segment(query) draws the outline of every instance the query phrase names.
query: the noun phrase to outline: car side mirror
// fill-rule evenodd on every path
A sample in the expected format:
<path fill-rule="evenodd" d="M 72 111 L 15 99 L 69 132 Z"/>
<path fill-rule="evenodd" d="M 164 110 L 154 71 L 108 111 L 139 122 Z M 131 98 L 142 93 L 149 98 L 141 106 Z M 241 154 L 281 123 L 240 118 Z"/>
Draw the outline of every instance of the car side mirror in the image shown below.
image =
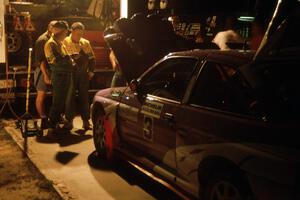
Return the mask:
<path fill-rule="evenodd" d="M 132 92 L 133 92 L 137 93 L 138 87 L 138 81 L 135 79 L 134 79 L 130 82 L 129 86 Z"/>
<path fill-rule="evenodd" d="M 134 79 L 130 82 L 129 86 L 132 92 L 134 92 L 137 97 L 141 103 L 142 101 L 143 103 L 143 101 L 145 97 L 144 93 L 141 90 L 140 82 L 138 80 Z"/>

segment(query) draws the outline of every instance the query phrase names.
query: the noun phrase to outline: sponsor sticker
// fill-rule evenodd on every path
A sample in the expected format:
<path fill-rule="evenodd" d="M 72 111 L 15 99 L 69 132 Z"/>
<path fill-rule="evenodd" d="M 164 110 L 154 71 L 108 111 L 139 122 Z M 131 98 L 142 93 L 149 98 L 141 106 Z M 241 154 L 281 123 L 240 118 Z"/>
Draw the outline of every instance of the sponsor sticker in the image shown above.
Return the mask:
<path fill-rule="evenodd" d="M 145 102 L 146 103 L 142 106 L 142 110 L 141 113 L 145 115 L 150 116 L 154 118 L 159 119 L 161 114 L 162 108 L 163 110 L 163 105 L 162 103 L 154 102 L 150 100 L 147 99 Z"/>

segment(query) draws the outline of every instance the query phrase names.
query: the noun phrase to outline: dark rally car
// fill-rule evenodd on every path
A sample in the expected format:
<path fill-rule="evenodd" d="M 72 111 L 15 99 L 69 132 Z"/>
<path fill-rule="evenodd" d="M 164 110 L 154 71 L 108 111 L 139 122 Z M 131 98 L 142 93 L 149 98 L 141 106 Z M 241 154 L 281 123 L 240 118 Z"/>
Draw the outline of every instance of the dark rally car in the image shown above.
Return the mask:
<path fill-rule="evenodd" d="M 299 154 L 299 150 L 293 147 L 293 138 L 283 139 L 282 133 L 287 134 L 295 129 L 284 123 L 270 123 L 257 107 L 257 103 L 246 80 L 238 70 L 241 65 L 250 61 L 252 54 L 233 51 L 194 50 L 186 52 L 170 54 L 157 63 L 147 71 L 134 83 L 136 89 L 128 87 L 118 88 L 111 88 L 99 91 L 95 96 L 92 111 L 94 127 L 93 131 L 95 146 L 100 155 L 110 158 L 117 152 L 196 197 L 200 194 L 209 196 L 222 195 L 215 199 L 221 199 L 227 195 L 233 199 L 242 199 L 249 195 L 256 194 L 263 192 L 270 197 L 281 199 L 290 197 L 281 195 L 293 195 L 293 192 L 288 190 L 288 186 L 294 183 L 294 179 L 297 172 L 293 162 L 300 162 L 292 156 Z M 264 187 L 263 191 L 260 187 L 261 183 Z M 281 193 L 286 189 L 288 193 Z"/>
<path fill-rule="evenodd" d="M 299 80 L 298 76 L 299 60 L 299 48 L 287 46 L 283 49 L 273 44 L 282 37 L 287 38 L 284 31 L 290 22 L 300 23 L 294 20 L 286 20 L 275 36 L 268 54 L 253 62 L 253 53 L 241 51 L 195 50 L 171 53 L 152 65 L 158 54 L 152 56 L 148 53 L 142 53 L 145 48 L 139 48 L 144 39 L 131 40 L 126 32 L 118 32 L 106 36 L 106 39 L 116 54 L 124 75 L 130 83 L 128 87 L 110 88 L 100 91 L 95 95 L 92 107 L 93 135 L 96 149 L 100 156 L 111 159 L 117 154 L 171 184 L 180 190 L 193 197 L 212 200 L 234 199 L 299 199 L 300 184 L 299 179 L 300 165 L 299 142 L 296 137 L 299 132 Z M 149 48 L 158 44 L 153 41 Z M 267 45 L 263 52 L 268 52 Z M 161 53 L 165 50 L 162 44 Z"/>

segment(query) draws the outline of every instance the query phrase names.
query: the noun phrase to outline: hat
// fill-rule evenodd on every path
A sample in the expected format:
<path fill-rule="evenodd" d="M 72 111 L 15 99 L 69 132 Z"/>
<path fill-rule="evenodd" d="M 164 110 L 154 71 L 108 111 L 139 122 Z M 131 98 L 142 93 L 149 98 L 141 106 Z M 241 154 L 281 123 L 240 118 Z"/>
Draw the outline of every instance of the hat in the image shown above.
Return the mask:
<path fill-rule="evenodd" d="M 54 23 L 53 26 L 55 28 L 61 29 L 65 29 L 68 30 L 69 28 L 68 23 L 65 21 L 58 21 Z"/>
<path fill-rule="evenodd" d="M 71 27 L 72 30 L 78 30 L 76 29 L 83 30 L 85 29 L 85 26 L 80 22 L 76 22 L 72 24 Z"/>

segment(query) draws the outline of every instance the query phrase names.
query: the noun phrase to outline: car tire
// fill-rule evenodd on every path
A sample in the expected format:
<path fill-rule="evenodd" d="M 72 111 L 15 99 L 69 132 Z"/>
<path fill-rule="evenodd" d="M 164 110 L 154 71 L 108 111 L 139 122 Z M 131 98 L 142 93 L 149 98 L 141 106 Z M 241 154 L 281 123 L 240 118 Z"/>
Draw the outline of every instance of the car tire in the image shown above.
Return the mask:
<path fill-rule="evenodd" d="M 7 40 L 8 60 L 10 64 L 11 65 L 27 65 L 28 53 L 28 49 L 30 45 L 30 40 L 27 34 L 23 32 L 19 32 L 13 31 L 15 32 L 9 32 L 7 35 Z"/>
<path fill-rule="evenodd" d="M 208 182 L 204 190 L 204 198 L 202 199 L 209 200 L 225 200 L 223 199 L 230 200 L 246 200 L 250 199 L 249 191 L 239 175 L 237 175 L 230 173 L 218 173 L 213 176 Z"/>
<path fill-rule="evenodd" d="M 111 161 L 113 160 L 113 150 L 109 144 L 108 146 L 108 138 L 106 134 L 107 134 L 107 124 L 104 123 L 106 123 L 105 116 L 101 115 L 97 116 L 96 116 L 94 120 L 93 131 L 93 139 L 96 150 L 97 153 L 100 158 Z M 112 142 L 111 140 L 110 143 Z"/>

